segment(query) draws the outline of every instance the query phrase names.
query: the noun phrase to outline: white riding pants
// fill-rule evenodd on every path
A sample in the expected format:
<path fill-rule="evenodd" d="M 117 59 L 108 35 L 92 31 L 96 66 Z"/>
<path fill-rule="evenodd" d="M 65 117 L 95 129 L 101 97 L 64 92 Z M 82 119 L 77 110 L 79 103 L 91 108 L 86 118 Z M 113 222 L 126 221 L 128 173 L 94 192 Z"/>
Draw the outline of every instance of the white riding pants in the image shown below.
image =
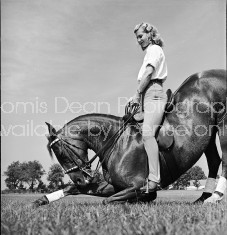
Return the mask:
<path fill-rule="evenodd" d="M 155 134 L 158 128 L 161 123 L 167 99 L 166 93 L 164 92 L 162 84 L 155 82 L 151 82 L 146 89 L 144 96 L 144 120 L 142 129 L 142 133 L 144 145 L 146 152 L 148 156 L 149 170 L 149 174 L 148 179 L 157 183 L 161 182 L 160 181 L 160 173 L 159 152 L 158 145 L 155 138 Z"/>

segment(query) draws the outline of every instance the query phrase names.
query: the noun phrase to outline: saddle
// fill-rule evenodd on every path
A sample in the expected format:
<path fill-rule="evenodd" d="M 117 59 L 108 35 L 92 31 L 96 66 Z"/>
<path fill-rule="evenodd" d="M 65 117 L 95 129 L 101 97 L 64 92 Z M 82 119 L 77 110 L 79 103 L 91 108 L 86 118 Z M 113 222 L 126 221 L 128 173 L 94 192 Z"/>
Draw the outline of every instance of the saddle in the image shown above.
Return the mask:
<path fill-rule="evenodd" d="M 171 90 L 172 89 L 168 89 L 166 93 L 167 97 L 167 102 L 166 102 L 164 114 L 159 128 L 158 129 L 155 136 L 160 150 L 166 151 L 170 150 L 171 146 L 172 146 L 174 141 L 173 132 L 171 129 L 167 129 L 162 128 L 162 125 L 165 119 L 166 115 L 172 111 L 173 110 L 174 102 L 174 96 Z M 143 107 L 143 103 L 140 108 L 136 114 L 134 116 L 130 122 L 131 123 L 136 123 L 134 122 L 141 124 L 143 123 L 144 116 Z M 132 109 L 132 107 L 129 102 L 125 109 L 125 115 L 127 115 L 131 113 Z"/>

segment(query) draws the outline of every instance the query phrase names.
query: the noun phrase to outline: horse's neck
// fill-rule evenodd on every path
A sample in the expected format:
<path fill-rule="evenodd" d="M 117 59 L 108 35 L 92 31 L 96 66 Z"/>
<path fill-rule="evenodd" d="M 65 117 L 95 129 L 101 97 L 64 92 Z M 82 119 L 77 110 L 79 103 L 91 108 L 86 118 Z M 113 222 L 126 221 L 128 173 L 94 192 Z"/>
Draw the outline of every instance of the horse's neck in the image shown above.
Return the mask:
<path fill-rule="evenodd" d="M 88 145 L 88 148 L 92 150 L 96 153 L 101 150 L 110 139 L 116 133 L 119 128 L 121 124 L 121 121 L 117 119 L 116 120 L 111 118 L 95 116 L 92 118 L 87 119 L 84 123 L 77 123 L 80 127 L 82 131 L 81 132 L 84 138 Z"/>

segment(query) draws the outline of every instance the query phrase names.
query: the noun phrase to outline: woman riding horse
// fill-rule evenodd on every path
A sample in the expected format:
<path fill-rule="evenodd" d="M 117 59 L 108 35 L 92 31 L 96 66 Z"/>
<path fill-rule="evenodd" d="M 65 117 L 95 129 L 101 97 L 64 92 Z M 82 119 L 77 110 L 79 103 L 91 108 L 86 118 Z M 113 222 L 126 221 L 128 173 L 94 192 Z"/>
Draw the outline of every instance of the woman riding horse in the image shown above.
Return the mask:
<path fill-rule="evenodd" d="M 91 114 L 78 117 L 66 124 L 61 130 L 57 131 L 49 124 L 48 148 L 50 153 L 54 152 L 58 160 L 75 185 L 69 186 L 64 189 L 42 197 L 34 202 L 35 206 L 44 205 L 68 195 L 89 194 L 108 197 L 105 202 L 132 200 L 153 201 L 156 197 L 157 182 L 161 187 L 165 187 L 172 183 L 195 164 L 204 152 L 206 156 L 209 170 L 207 183 L 202 196 L 196 201 L 203 202 L 217 202 L 221 200 L 226 190 L 227 166 L 227 134 L 225 130 L 227 126 L 226 105 L 226 70 L 209 70 L 191 75 L 180 87 L 175 93 L 174 99 L 175 105 L 171 113 L 166 114 L 158 139 L 163 137 L 160 133 L 168 133 L 170 126 L 175 128 L 172 137 L 171 146 L 159 151 L 155 136 L 156 131 L 161 122 L 166 102 L 166 97 L 162 86 L 167 76 L 167 70 L 164 53 L 162 49 L 163 43 L 156 30 L 151 24 L 143 23 L 135 27 L 134 31 L 138 42 L 146 54 L 138 76 L 139 85 L 136 94 L 133 98 L 133 103 L 138 104 L 144 98 L 144 121 L 142 129 L 142 137 L 139 126 L 128 125 L 109 148 L 105 148 L 106 144 L 114 137 L 116 133 L 124 124 L 122 118 L 110 115 L 98 114 Z M 91 163 L 95 159 L 88 160 L 87 149 L 92 149 L 99 158 L 102 166 L 105 180 L 104 184 L 89 180 L 93 178 L 89 172 Z M 215 180 L 221 160 L 216 147 L 215 140 L 217 132 L 219 135 L 222 154 L 222 174 L 216 187 Z M 186 103 L 192 111 L 186 118 L 184 114 Z M 108 135 L 103 134 L 101 130 L 109 130 Z M 149 160 L 149 172 L 147 168 L 147 155 Z M 148 194 L 140 193 L 148 188 Z M 141 186 L 146 182 L 145 188 Z"/>
<path fill-rule="evenodd" d="M 155 191 L 145 195 L 140 193 L 140 189 L 143 185 L 144 180 L 148 176 L 147 161 L 147 155 L 144 149 L 140 126 L 132 124 L 126 126 L 125 131 L 115 140 L 113 145 L 105 145 L 110 141 L 121 128 L 124 123 L 121 117 L 117 117 L 112 115 L 98 114 L 90 114 L 77 117 L 68 123 L 61 129 L 57 132 L 49 123 L 48 149 L 50 153 L 54 152 L 59 162 L 74 183 L 74 185 L 66 187 L 65 189 L 46 195 L 34 202 L 34 207 L 44 205 L 68 195 L 87 194 L 108 197 L 104 202 L 110 202 L 131 200 L 153 201 L 156 197 Z M 161 177 L 160 186 L 164 188 L 172 183 L 195 164 L 204 152 L 207 159 L 209 171 L 207 183 L 202 195 L 196 202 L 210 202 L 215 203 L 221 201 L 226 190 L 227 166 L 227 134 L 226 129 L 227 125 L 226 104 L 226 70 L 209 70 L 198 73 L 192 75 L 183 83 L 175 94 L 173 110 L 167 114 L 158 135 L 160 139 L 164 137 L 161 133 L 164 131 L 167 135 L 167 142 L 170 143 L 168 139 L 168 131 L 171 126 L 175 127 L 175 131 L 169 137 L 175 141 L 168 147 L 160 150 L 160 173 Z M 89 180 L 90 176 L 90 166 L 95 156 L 89 160 L 88 158 L 87 149 L 92 149 L 100 159 L 101 164 L 106 182 L 101 183 Z M 215 181 L 219 166 L 221 162 L 215 141 L 217 132 L 219 136 L 222 153 L 222 173 L 216 187 Z M 189 109 L 194 112 L 185 113 L 184 106 L 176 107 L 180 104 L 189 104 Z M 109 130 L 107 137 L 103 130 Z"/>
<path fill-rule="evenodd" d="M 138 82 L 138 87 L 136 93 L 133 98 L 131 103 L 137 104 L 141 103 L 141 99 L 144 98 L 144 120 L 142 130 L 143 141 L 146 152 L 148 156 L 149 170 L 149 174 L 145 186 L 140 189 L 149 192 L 156 191 L 157 185 L 160 181 L 160 174 L 159 151 L 157 142 L 155 138 L 155 134 L 162 120 L 163 115 L 166 102 L 166 95 L 163 89 L 163 84 L 167 77 L 167 68 L 165 56 L 162 48 L 163 46 L 163 41 L 159 35 L 158 31 L 155 27 L 148 23 L 141 23 L 136 26 L 134 30 L 137 40 L 142 49 L 142 50 L 146 52 L 144 59 L 137 78 Z"/>

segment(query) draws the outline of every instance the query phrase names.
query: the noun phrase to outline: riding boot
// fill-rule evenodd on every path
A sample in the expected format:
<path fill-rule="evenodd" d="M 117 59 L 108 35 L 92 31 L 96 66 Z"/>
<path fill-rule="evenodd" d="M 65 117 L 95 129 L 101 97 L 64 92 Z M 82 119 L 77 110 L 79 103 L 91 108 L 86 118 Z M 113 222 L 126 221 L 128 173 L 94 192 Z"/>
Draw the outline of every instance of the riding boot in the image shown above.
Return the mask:
<path fill-rule="evenodd" d="M 145 193 L 149 193 L 157 191 L 157 183 L 152 181 L 150 181 L 147 177 L 146 181 L 146 185 L 139 189 L 144 192 L 145 190 Z"/>

